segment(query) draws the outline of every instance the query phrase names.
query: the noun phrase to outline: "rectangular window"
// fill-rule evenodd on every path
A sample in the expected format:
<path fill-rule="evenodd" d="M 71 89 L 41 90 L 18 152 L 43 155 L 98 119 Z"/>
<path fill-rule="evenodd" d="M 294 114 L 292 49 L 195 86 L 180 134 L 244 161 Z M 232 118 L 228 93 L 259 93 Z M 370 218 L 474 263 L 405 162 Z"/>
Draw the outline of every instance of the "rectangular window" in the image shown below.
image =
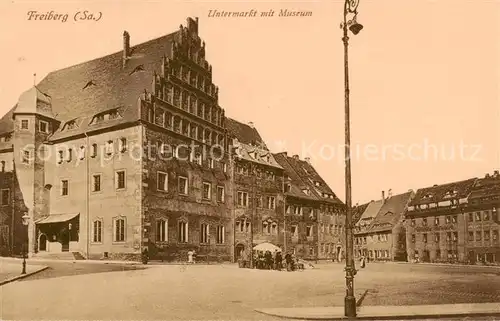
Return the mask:
<path fill-rule="evenodd" d="M 439 217 L 435 217 L 434 224 L 436 226 L 438 226 L 440 222 L 439 221 Z"/>
<path fill-rule="evenodd" d="M 222 163 L 222 168 L 224 173 L 228 172 L 227 171 L 227 164 L 226 163 Z"/>
<path fill-rule="evenodd" d="M 186 195 L 188 194 L 188 179 L 185 177 L 181 177 L 181 175 L 178 179 L 178 190 L 179 194 Z"/>
<path fill-rule="evenodd" d="M 96 174 L 92 176 L 92 191 L 95 192 L 101 191 L 101 176 L 100 174 Z"/>
<path fill-rule="evenodd" d="M 492 233 L 492 238 L 494 242 L 497 242 L 499 238 L 499 234 L 498 230 L 493 230 Z"/>
<path fill-rule="evenodd" d="M 270 209 L 275 209 L 275 197 L 272 196 L 268 196 L 267 199 L 267 208 Z"/>
<path fill-rule="evenodd" d="M 164 242 L 168 241 L 168 221 L 164 219 L 158 219 L 156 222 L 156 241 L 159 242 Z"/>
<path fill-rule="evenodd" d="M 285 210 L 287 214 L 290 214 L 290 206 L 288 205 L 286 205 Z"/>
<path fill-rule="evenodd" d="M 415 226 L 415 219 L 411 219 L 411 226 Z"/>
<path fill-rule="evenodd" d="M 476 231 L 476 241 L 481 241 L 482 237 L 482 235 L 481 231 Z"/>
<path fill-rule="evenodd" d="M 440 242 L 440 234 L 439 233 L 435 233 L 435 242 L 438 243 Z"/>
<path fill-rule="evenodd" d="M 468 232 L 468 241 L 474 241 L 474 233 L 472 232 Z"/>
<path fill-rule="evenodd" d="M 423 242 L 426 243 L 427 243 L 427 235 L 425 232 L 423 235 Z"/>
<path fill-rule="evenodd" d="M 124 242 L 125 240 L 125 219 L 121 218 L 114 220 L 114 233 L 113 238 L 114 242 Z"/>
<path fill-rule="evenodd" d="M 453 232 L 452 234 L 452 238 L 453 242 L 457 242 L 458 240 L 458 232 Z"/>
<path fill-rule="evenodd" d="M 188 241 L 188 223 L 183 221 L 179 221 L 178 224 L 178 242 L 181 243 L 187 243 Z"/>
<path fill-rule="evenodd" d="M 29 128 L 29 120 L 24 119 L 22 120 L 21 121 L 21 129 L 24 130 L 28 130 Z"/>
<path fill-rule="evenodd" d="M 207 224 L 201 224 L 200 233 L 200 243 L 205 243 L 203 244 L 209 243 L 209 225 Z"/>
<path fill-rule="evenodd" d="M 483 216 L 484 220 L 483 218 L 484 221 L 489 221 L 490 217 L 490 216 L 488 211 L 484 211 Z"/>
<path fill-rule="evenodd" d="M 436 251 L 436 259 L 440 259 L 441 257 L 441 251 L 442 250 L 438 249 Z"/>
<path fill-rule="evenodd" d="M 427 226 L 427 218 L 423 218 L 422 223 L 423 226 Z"/>
<path fill-rule="evenodd" d="M 214 160 L 213 159 L 209 159 L 208 162 L 209 168 L 212 169 L 214 168 Z"/>
<path fill-rule="evenodd" d="M 449 224 L 451 220 L 450 217 L 451 216 L 446 216 L 445 221 L 448 225 Z"/>
<path fill-rule="evenodd" d="M 93 237 L 92 239 L 94 243 L 101 243 L 102 241 L 102 222 L 101 220 L 97 220 L 93 222 Z"/>
<path fill-rule="evenodd" d="M 296 225 L 292 225 L 291 228 L 291 232 L 292 236 L 298 236 L 298 226 Z"/>
<path fill-rule="evenodd" d="M 469 222 L 473 222 L 474 220 L 474 218 L 473 213 L 468 213 L 468 220 Z"/>
<path fill-rule="evenodd" d="M 223 226 L 218 226 L 217 229 L 217 238 L 216 240 L 217 244 L 221 244 L 225 243 L 225 227 Z"/>
<path fill-rule="evenodd" d="M 61 151 L 60 149 L 57 154 L 57 163 L 60 164 L 63 162 L 63 157 L 64 159 L 63 153 L 62 149 Z"/>
<path fill-rule="evenodd" d="M 0 205 L 5 206 L 10 204 L 10 190 L 8 189 L 2 189 L 1 192 Z"/>
<path fill-rule="evenodd" d="M 125 189 L 126 185 L 125 175 L 125 171 L 121 170 L 122 171 L 117 171 L 115 174 L 115 183 L 116 189 Z"/>
<path fill-rule="evenodd" d="M 306 235 L 307 237 L 311 237 L 313 234 L 313 227 L 310 225 L 307 226 L 307 232 L 306 230 L 307 234 Z"/>
<path fill-rule="evenodd" d="M 126 138 L 121 138 L 119 141 L 119 151 L 122 153 L 126 151 L 127 149 L 127 142 Z"/>
<path fill-rule="evenodd" d="M 67 196 L 69 193 L 69 184 L 68 180 L 62 180 L 61 183 L 61 195 L 63 196 Z"/>
<path fill-rule="evenodd" d="M 220 186 L 217 186 L 217 202 L 222 203 L 225 201 L 225 191 L 224 187 Z"/>
<path fill-rule="evenodd" d="M 97 156 L 98 148 L 97 144 L 92 144 L 91 153 L 91 157 L 95 157 Z"/>
<path fill-rule="evenodd" d="M 451 241 L 452 233 L 451 232 L 447 232 L 446 235 L 446 241 L 449 242 Z"/>
<path fill-rule="evenodd" d="M 161 172 L 157 172 L 157 190 L 162 191 L 168 191 L 168 177 L 167 173 Z"/>
<path fill-rule="evenodd" d="M 207 182 L 203 182 L 203 196 L 202 194 L 203 199 L 211 199 L 211 183 Z"/>
<path fill-rule="evenodd" d="M 237 192 L 238 200 L 238 206 L 248 207 L 248 193 L 246 192 Z"/>
<path fill-rule="evenodd" d="M 484 233 L 484 239 L 485 241 L 489 241 L 490 239 L 490 232 L 489 230 L 485 230 Z"/>
<path fill-rule="evenodd" d="M 78 157 L 81 161 L 82 160 L 85 158 L 85 147 L 83 146 L 81 146 L 79 150 Z"/>
<path fill-rule="evenodd" d="M 452 223 L 457 223 L 458 218 L 457 215 L 453 215 L 452 218 Z"/>
<path fill-rule="evenodd" d="M 481 213 L 480 212 L 476 212 L 475 215 L 475 220 L 477 221 L 481 221 Z"/>
<path fill-rule="evenodd" d="M 48 122 L 41 120 L 39 122 L 39 131 L 44 133 L 48 133 Z"/>
<path fill-rule="evenodd" d="M 416 239 L 415 234 L 412 234 L 411 237 L 411 242 L 414 243 L 415 243 Z M 365 241 L 364 243 L 366 243 L 366 238 Z"/>

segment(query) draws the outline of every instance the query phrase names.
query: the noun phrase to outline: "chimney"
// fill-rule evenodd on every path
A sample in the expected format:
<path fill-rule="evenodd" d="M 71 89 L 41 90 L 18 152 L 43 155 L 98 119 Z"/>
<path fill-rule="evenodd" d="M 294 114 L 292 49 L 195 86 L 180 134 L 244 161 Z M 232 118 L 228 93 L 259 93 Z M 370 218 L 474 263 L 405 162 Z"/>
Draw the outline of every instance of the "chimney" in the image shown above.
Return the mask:
<path fill-rule="evenodd" d="M 384 200 L 385 200 L 385 191 L 382 191 L 381 194 L 381 199 Z"/>
<path fill-rule="evenodd" d="M 304 160 L 308 163 L 310 164 L 311 162 L 310 161 L 310 157 L 305 157 Z"/>
<path fill-rule="evenodd" d="M 298 160 L 299 158 L 299 156 L 298 155 L 294 155 L 292 156 L 294 160 L 295 159 Z"/>
<path fill-rule="evenodd" d="M 499 170 L 494 170 L 494 176 L 497 177 L 500 175 Z"/>
<path fill-rule="evenodd" d="M 248 122 L 248 126 L 252 128 L 253 130 L 254 126 L 254 123 L 252 122 Z"/>
<path fill-rule="evenodd" d="M 388 198 L 391 198 L 392 196 L 392 189 L 389 189 L 388 192 Z"/>
<path fill-rule="evenodd" d="M 123 63 L 125 64 L 126 61 L 130 55 L 130 36 L 128 32 L 126 31 L 124 31 L 123 36 Z"/>

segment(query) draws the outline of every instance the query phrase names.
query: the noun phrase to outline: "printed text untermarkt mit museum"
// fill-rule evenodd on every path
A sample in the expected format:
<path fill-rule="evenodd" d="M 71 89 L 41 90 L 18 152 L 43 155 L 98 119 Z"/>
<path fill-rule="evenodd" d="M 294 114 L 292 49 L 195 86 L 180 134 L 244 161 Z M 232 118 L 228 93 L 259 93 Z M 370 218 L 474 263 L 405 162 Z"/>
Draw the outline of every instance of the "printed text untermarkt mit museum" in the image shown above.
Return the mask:
<path fill-rule="evenodd" d="M 311 17 L 313 13 L 312 11 L 295 10 L 287 9 L 282 9 L 276 10 L 270 9 L 267 11 L 260 11 L 253 9 L 246 11 L 229 11 L 212 9 L 208 11 L 208 18 L 244 18 L 267 17 Z"/>

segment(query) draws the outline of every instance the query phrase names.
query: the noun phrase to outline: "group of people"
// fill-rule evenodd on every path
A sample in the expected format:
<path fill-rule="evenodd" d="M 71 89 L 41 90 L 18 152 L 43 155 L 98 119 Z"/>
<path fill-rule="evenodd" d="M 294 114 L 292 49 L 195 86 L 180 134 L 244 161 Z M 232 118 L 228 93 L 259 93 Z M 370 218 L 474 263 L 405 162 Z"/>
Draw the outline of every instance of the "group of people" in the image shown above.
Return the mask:
<path fill-rule="evenodd" d="M 302 266 L 293 254 L 287 253 L 284 258 L 281 251 L 277 250 L 273 252 L 269 251 L 254 251 L 253 256 L 253 268 L 267 270 L 276 270 L 280 271 L 284 269 L 284 268 L 288 271 L 293 271 L 299 269 L 303 269 L 303 264 Z"/>

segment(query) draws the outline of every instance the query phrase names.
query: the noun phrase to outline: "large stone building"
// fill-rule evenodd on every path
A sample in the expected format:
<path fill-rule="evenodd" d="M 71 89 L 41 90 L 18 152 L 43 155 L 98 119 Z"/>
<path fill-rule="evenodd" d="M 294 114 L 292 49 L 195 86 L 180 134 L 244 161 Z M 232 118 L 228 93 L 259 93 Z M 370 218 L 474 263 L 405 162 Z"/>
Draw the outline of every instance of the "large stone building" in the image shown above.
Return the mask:
<path fill-rule="evenodd" d="M 288 156 L 286 152 L 275 154 L 275 158 L 285 171 L 285 200 L 286 248 L 290 249 L 299 257 L 311 259 L 330 259 L 341 260 L 345 252 L 344 236 L 345 214 L 345 206 L 316 171 L 308 159 L 300 160 L 298 155 Z"/>
<path fill-rule="evenodd" d="M 230 260 L 256 242 L 267 241 L 283 244 L 284 216 L 284 172 L 255 129 L 228 118 L 218 102 L 219 90 L 212 82 L 212 67 L 206 60 L 204 43 L 198 35 L 198 19 L 187 18 L 187 24 L 171 34 L 134 46 L 130 46 L 130 35 L 124 31 L 122 51 L 49 73 L 41 82 L 21 95 L 17 103 L 0 121 L 1 201 L 0 240 L 4 252 L 19 253 L 27 239 L 29 253 L 67 252 L 88 258 L 137 259 L 146 248 L 152 257 L 185 261 L 187 251 L 195 248 L 200 258 Z M 311 177 L 320 184 L 316 189 L 325 189 L 326 184 L 313 169 L 309 169 Z M 26 212 L 31 218 L 27 228 L 21 224 L 21 218 Z M 330 197 L 324 197 L 323 203 L 339 203 Z"/>
<path fill-rule="evenodd" d="M 437 262 L 445 261 L 452 262 L 466 262 L 467 235 L 466 231 L 465 214 L 469 206 L 468 198 L 477 179 L 473 178 L 465 180 L 418 189 L 415 196 L 409 205 L 405 220 L 408 261 Z"/>
<path fill-rule="evenodd" d="M 406 235 L 403 222 L 405 213 L 409 202 L 415 193 L 412 190 L 406 193 L 395 195 L 389 189 L 387 197 L 383 191 L 382 196 L 380 200 L 368 203 L 368 205 L 355 226 L 355 257 L 359 258 L 363 256 L 375 261 L 406 261 Z"/>
<path fill-rule="evenodd" d="M 492 174 L 488 174 L 476 181 L 468 198 L 468 205 L 464 212 L 464 219 L 466 235 L 466 245 L 464 250 L 467 260 L 471 263 L 500 263 L 500 242 L 499 238 L 500 224 L 500 175 L 498 170 Z"/>

